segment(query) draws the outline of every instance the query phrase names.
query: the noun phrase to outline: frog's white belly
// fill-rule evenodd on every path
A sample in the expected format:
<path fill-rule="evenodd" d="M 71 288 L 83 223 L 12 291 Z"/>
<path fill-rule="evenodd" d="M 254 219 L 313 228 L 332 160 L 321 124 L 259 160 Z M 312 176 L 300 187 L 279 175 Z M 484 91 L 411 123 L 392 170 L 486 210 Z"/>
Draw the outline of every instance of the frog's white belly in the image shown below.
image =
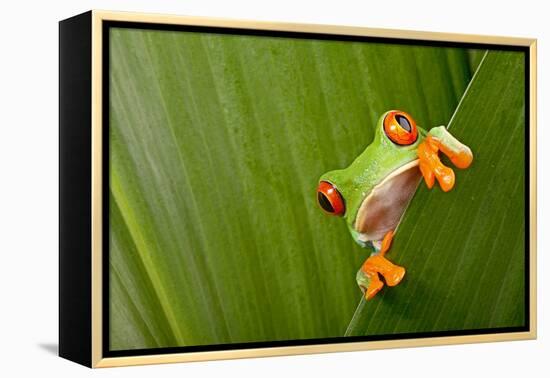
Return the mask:
<path fill-rule="evenodd" d="M 397 227 L 407 207 L 415 192 L 421 177 L 421 173 L 418 167 L 419 161 L 415 160 L 390 173 L 384 180 L 374 187 L 372 191 L 363 201 L 358 211 L 355 222 L 354 228 L 360 233 L 359 238 L 362 241 L 380 241 L 388 231 L 394 231 Z"/>

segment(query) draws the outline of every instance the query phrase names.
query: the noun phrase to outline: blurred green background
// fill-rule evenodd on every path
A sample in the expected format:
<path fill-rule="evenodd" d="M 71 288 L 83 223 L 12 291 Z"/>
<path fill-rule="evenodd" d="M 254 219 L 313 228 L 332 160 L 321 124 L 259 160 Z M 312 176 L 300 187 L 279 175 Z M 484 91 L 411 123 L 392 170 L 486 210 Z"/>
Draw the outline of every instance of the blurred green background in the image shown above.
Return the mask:
<path fill-rule="evenodd" d="M 523 185 L 524 71 L 523 53 L 419 46 L 272 37 L 110 28 L 110 252 L 110 350 L 300 339 L 523 325 L 523 289 Z M 342 220 L 326 216 L 317 206 L 315 193 L 318 177 L 326 171 L 347 166 L 371 141 L 375 122 L 386 109 L 406 110 L 426 129 L 449 122 L 456 109 L 450 131 L 474 150 L 475 161 L 470 170 L 457 172 L 456 190 L 448 194 L 420 187 L 399 230 L 389 258 L 409 269 L 404 282 L 364 304 L 354 276 L 369 252 L 354 244 Z"/>

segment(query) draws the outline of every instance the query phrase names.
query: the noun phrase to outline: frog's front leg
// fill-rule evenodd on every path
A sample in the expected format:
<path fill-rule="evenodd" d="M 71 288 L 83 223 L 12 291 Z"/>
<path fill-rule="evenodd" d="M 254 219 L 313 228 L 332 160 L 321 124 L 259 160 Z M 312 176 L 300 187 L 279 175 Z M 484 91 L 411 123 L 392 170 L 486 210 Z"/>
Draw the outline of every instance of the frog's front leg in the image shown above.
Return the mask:
<path fill-rule="evenodd" d="M 373 298 L 382 288 L 384 284 L 379 275 L 381 275 L 388 286 L 396 286 L 403 278 L 405 274 L 405 270 L 403 267 L 395 265 L 385 258 L 385 254 L 389 250 L 393 236 L 393 232 L 391 231 L 384 236 L 379 252 L 372 255 L 365 261 L 357 273 L 356 279 L 359 286 L 363 292 L 367 300 Z"/>
<path fill-rule="evenodd" d="M 454 170 L 446 166 L 439 160 L 438 151 L 443 152 L 451 161 L 457 167 L 463 169 L 468 167 L 471 163 L 473 159 L 473 155 L 469 147 L 463 144 L 450 134 L 444 126 L 439 126 L 430 130 L 427 136 L 418 148 L 419 166 L 427 186 L 431 189 L 434 185 L 435 179 L 437 179 L 443 191 L 447 192 L 453 188 L 455 180 Z"/>

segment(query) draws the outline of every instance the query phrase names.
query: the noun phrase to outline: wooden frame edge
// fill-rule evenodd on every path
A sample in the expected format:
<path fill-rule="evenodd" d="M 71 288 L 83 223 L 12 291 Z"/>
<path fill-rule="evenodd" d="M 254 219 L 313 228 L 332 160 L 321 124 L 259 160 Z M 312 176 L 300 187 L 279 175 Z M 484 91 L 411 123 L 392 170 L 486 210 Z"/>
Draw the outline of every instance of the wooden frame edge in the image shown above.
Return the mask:
<path fill-rule="evenodd" d="M 530 146 L 530 162 L 529 166 L 530 172 L 530 191 L 529 195 L 530 201 L 530 207 L 529 211 L 530 215 L 530 233 L 529 237 L 530 245 L 529 257 L 530 301 L 530 328 L 533 338 L 537 338 L 537 293 L 536 289 L 537 285 L 537 219 L 537 79 L 537 40 L 533 39 L 529 45 L 529 70 L 530 74 L 529 81 L 530 87 L 529 99 L 530 97 L 529 110 L 529 121 L 530 128 L 529 132 Z"/>
<path fill-rule="evenodd" d="M 536 127 L 537 97 L 536 78 L 537 40 L 533 38 L 524 38 L 375 28 L 314 24 L 303 24 L 172 15 L 92 10 L 92 191 L 92 255 L 91 259 L 92 279 L 92 367 L 96 368 L 215 360 L 314 354 L 319 353 L 360 351 L 380 349 L 415 347 L 525 340 L 537 339 L 536 268 L 537 203 Z M 530 140 L 530 249 L 529 253 L 530 293 L 530 324 L 529 331 L 493 334 L 454 336 L 330 344 L 319 344 L 303 346 L 273 347 L 202 352 L 181 353 L 103 358 L 102 341 L 103 330 L 102 317 L 103 312 L 102 291 L 102 106 L 102 21 L 115 21 L 222 27 L 248 29 L 320 33 L 431 41 L 505 45 L 529 47 L 530 68 L 530 106 L 529 110 Z"/>
<path fill-rule="evenodd" d="M 282 31 L 320 33 L 340 35 L 348 35 L 403 39 L 450 42 L 457 42 L 522 46 L 531 46 L 535 39 L 531 38 L 493 36 L 455 33 L 433 32 L 413 30 L 408 30 L 335 25 L 306 23 L 292 23 L 223 18 L 142 13 L 132 12 L 123 12 L 99 10 L 92 11 L 97 17 L 107 21 L 137 22 L 169 24 L 176 25 L 181 24 L 203 26 Z"/>
<path fill-rule="evenodd" d="M 426 338 L 383 341 L 376 341 L 334 344 L 321 344 L 305 346 L 278 347 L 202 352 L 166 354 L 123 357 L 112 357 L 101 359 L 94 367 L 100 368 L 109 367 L 131 366 L 151 364 L 160 364 L 184 362 L 194 362 L 214 360 L 223 360 L 247 358 L 268 357 L 295 355 L 302 355 L 337 352 L 348 352 L 399 348 L 449 345 L 522 340 L 534 339 L 536 337 L 530 332 L 519 332 L 515 333 L 495 334 Z"/>
<path fill-rule="evenodd" d="M 102 344 L 102 316 L 103 312 L 102 299 L 102 187 L 102 63 L 102 18 L 96 11 L 92 11 L 92 105 L 91 131 L 92 135 L 92 198 L 92 242 L 91 249 L 92 291 L 91 295 L 92 307 L 92 330 L 91 363 L 92 367 L 97 366 L 103 355 Z"/>

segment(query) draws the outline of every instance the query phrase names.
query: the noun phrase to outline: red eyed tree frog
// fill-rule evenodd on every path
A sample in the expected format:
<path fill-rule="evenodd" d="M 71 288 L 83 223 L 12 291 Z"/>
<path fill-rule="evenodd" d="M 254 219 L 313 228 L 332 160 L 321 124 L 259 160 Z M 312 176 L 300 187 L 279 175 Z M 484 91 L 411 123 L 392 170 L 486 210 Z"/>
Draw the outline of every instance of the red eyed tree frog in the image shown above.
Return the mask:
<path fill-rule="evenodd" d="M 427 186 L 431 189 L 436 179 L 444 193 L 453 188 L 455 181 L 454 171 L 442 164 L 437 153 L 440 151 L 445 154 L 456 167 L 463 169 L 468 167 L 474 159 L 471 150 L 451 135 L 444 126 L 434 127 L 427 132 L 418 126 L 410 115 L 402 111 L 394 110 L 387 112 L 380 117 L 376 126 L 374 140 L 347 168 L 327 172 L 320 177 L 317 193 L 317 200 L 320 206 L 326 213 L 344 218 L 353 239 L 361 246 L 372 250 L 370 257 L 363 263 L 356 276 L 357 283 L 367 299 L 372 298 L 385 286 L 379 275 L 381 275 L 388 286 L 396 286 L 405 276 L 405 269 L 394 264 L 385 258 L 395 231 L 409 202 L 414 194 L 422 175 Z"/>

